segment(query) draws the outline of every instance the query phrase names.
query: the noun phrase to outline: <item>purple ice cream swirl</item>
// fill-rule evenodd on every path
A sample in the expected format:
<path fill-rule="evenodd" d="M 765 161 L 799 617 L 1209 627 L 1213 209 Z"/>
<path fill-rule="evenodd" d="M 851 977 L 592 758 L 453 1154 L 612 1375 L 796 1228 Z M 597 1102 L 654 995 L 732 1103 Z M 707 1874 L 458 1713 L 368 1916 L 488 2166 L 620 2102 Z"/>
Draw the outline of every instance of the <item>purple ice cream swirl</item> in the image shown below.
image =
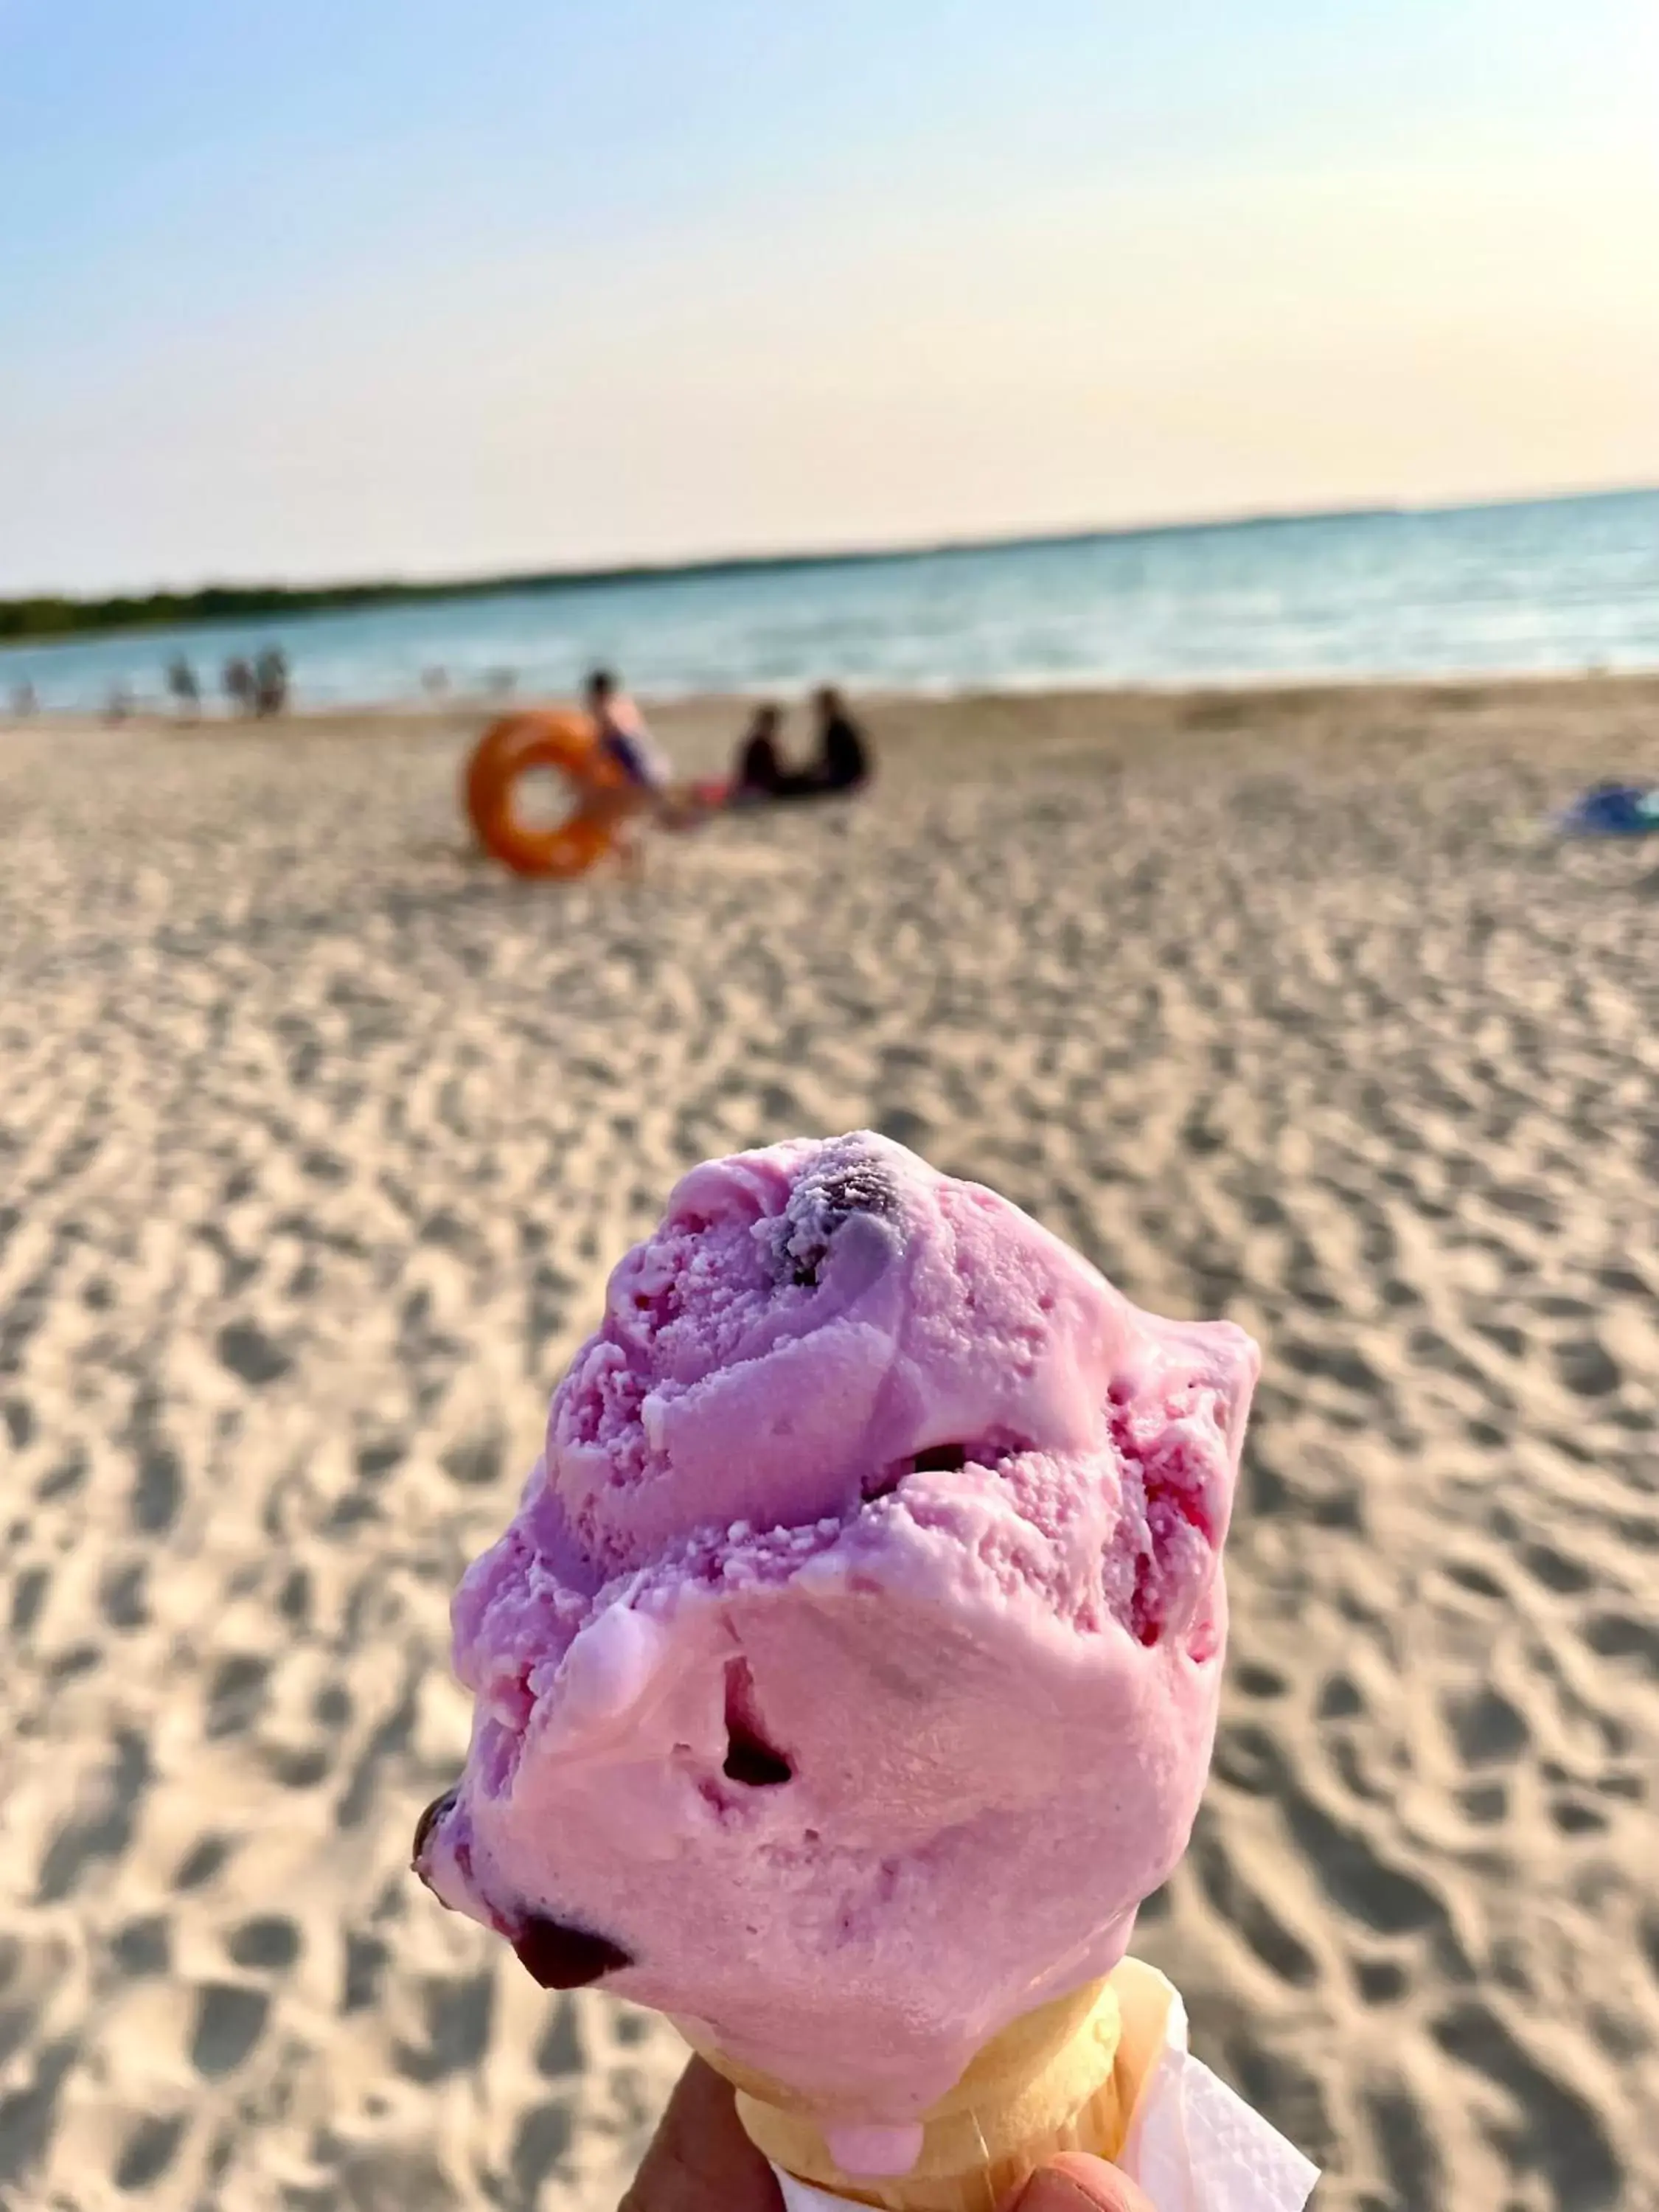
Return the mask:
<path fill-rule="evenodd" d="M 612 1273 L 604 1320 L 556 1394 L 545 1445 L 507 1534 L 468 1571 L 453 1603 L 456 1669 L 476 1698 L 473 1738 L 461 1782 L 423 1818 L 415 1863 L 441 1900 L 501 1931 L 547 1986 L 595 1983 L 689 2021 L 703 2039 L 807 2097 L 830 2130 L 905 2128 L 957 2079 L 974 2051 L 1018 2014 L 1109 1972 L 1124 1953 L 1137 1909 L 1183 1851 L 1208 1766 L 1226 1628 L 1221 1557 L 1258 1353 L 1231 1324 L 1164 1322 L 1135 1308 L 1069 1249 L 993 1192 L 939 1175 L 895 1143 L 865 1132 L 711 1161 L 681 1180 L 659 1229 Z"/>

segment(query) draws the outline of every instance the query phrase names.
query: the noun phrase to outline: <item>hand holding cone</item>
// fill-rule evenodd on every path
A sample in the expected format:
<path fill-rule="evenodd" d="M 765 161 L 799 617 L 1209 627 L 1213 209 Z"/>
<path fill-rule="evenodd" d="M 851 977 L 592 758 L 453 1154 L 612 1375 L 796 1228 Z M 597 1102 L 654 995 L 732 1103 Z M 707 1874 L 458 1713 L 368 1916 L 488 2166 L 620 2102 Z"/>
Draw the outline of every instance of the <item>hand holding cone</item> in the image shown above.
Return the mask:
<path fill-rule="evenodd" d="M 750 2140 L 775 2167 L 838 2197 L 890 2212 L 994 2212 L 1043 2165 L 1056 2155 L 1076 2152 L 1110 2156 L 1121 2144 L 1127 2117 L 1125 2097 L 1115 2070 L 1121 2029 L 1117 1995 L 1109 1982 L 1099 1982 L 1024 2015 L 984 2047 L 952 2089 L 924 2113 L 915 2160 L 891 2179 L 847 2170 L 847 2157 L 832 2122 L 827 2126 L 783 2085 L 768 2081 L 705 2045 L 701 2054 L 737 2088 L 737 2113 Z"/>
<path fill-rule="evenodd" d="M 738 2118 L 733 2088 L 703 2060 L 695 2055 L 676 2089 L 621 2212 L 782 2212 L 778 2186 L 767 2163 L 751 2144 Z M 1002 2212 L 1153 2212 L 1143 2193 L 1119 2171 L 1092 2157 L 1068 2154 L 1032 2178 Z"/>

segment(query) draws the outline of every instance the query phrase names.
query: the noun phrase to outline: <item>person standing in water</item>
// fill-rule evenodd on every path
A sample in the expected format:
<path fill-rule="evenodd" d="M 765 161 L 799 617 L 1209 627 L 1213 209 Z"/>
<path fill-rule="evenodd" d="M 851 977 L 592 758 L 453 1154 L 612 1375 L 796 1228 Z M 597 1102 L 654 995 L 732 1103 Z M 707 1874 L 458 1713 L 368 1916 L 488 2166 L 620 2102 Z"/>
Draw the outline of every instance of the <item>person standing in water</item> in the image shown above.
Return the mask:
<path fill-rule="evenodd" d="M 276 715 L 285 712 L 289 697 L 289 678 L 286 657 L 280 648 L 271 646 L 260 653 L 254 665 L 254 710 L 261 716 Z"/>
<path fill-rule="evenodd" d="M 226 660 L 222 678 L 222 690 L 236 710 L 245 714 L 253 712 L 255 692 L 255 679 L 252 667 L 245 657 L 237 656 Z"/>
<path fill-rule="evenodd" d="M 200 687 L 193 665 L 186 656 L 179 653 L 169 662 L 166 677 L 167 691 L 176 708 L 191 720 L 198 719 L 201 703 Z"/>

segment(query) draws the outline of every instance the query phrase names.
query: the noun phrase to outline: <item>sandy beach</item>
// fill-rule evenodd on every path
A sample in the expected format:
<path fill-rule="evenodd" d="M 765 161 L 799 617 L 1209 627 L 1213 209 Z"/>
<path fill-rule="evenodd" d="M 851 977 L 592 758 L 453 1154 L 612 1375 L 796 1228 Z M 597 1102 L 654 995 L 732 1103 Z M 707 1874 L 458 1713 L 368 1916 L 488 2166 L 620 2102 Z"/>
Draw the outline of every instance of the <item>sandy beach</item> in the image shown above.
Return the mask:
<path fill-rule="evenodd" d="M 1151 1307 L 1242 1322 L 1267 1355 L 1231 1553 L 1231 1682 L 1210 1790 L 1188 1861 L 1145 1914 L 1138 1947 L 1182 1985 L 1200 2051 L 1327 2168 L 1326 2212 L 1579 2212 L 1659 2206 L 1659 1885 L 1652 1869 L 1659 1707 L 1659 846 L 1559 845 L 1539 817 L 1597 774 L 1659 773 L 1659 678 L 1538 684 L 890 702 L 870 714 L 884 776 L 861 804 L 732 819 L 653 847 L 643 882 L 514 883 L 469 854 L 454 793 L 471 720 L 408 714 L 257 729 L 0 726 L 0 1462 L 6 1470 L 0 1771 L 0 2205 L 254 2212 L 611 2212 L 684 2053 L 665 2027 L 594 1996 L 550 1999 L 481 1931 L 440 1911 L 405 1873 L 414 1817 L 459 1764 L 468 1706 L 447 1674 L 447 1600 L 461 1565 L 507 1516 L 564 1363 L 597 1316 L 605 1273 L 694 1159 L 797 1131 L 874 1125 L 1020 1201 Z M 739 710 L 714 701 L 664 713 L 660 731 L 688 771 L 722 761 Z"/>

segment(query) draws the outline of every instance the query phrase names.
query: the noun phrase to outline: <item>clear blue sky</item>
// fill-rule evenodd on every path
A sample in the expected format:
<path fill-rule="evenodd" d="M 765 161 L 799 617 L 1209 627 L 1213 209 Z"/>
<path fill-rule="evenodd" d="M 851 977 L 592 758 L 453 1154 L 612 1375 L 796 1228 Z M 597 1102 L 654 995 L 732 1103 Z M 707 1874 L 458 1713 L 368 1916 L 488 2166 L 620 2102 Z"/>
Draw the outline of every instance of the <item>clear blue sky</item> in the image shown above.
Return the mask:
<path fill-rule="evenodd" d="M 1380 498 L 1455 498 L 1659 478 L 1659 11 L 1651 0 L 1267 0 L 1130 5 L 1127 0 L 844 0 L 834 9 L 738 0 L 293 0 L 278 9 L 204 0 L 0 0 L 0 591 L 394 571 L 421 574 L 1056 526 Z"/>

